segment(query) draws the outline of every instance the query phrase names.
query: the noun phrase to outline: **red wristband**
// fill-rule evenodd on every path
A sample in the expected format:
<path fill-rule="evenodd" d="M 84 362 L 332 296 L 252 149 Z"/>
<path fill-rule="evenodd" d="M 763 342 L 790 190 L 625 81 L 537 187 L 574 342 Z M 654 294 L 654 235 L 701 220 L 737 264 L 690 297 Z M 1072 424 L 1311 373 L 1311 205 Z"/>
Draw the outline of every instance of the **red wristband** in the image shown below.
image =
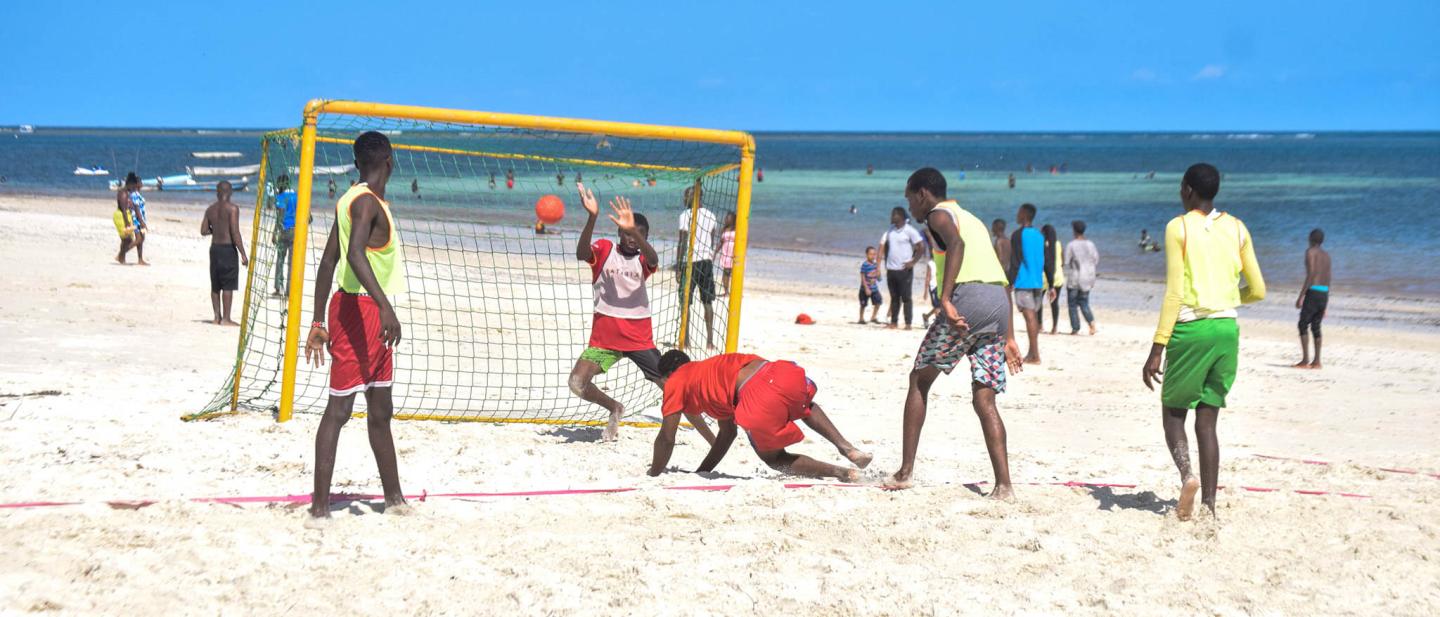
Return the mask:
<path fill-rule="evenodd" d="M 326 328 L 325 322 L 321 321 L 313 321 L 312 324 L 312 328 L 322 328 L 322 329 Z"/>

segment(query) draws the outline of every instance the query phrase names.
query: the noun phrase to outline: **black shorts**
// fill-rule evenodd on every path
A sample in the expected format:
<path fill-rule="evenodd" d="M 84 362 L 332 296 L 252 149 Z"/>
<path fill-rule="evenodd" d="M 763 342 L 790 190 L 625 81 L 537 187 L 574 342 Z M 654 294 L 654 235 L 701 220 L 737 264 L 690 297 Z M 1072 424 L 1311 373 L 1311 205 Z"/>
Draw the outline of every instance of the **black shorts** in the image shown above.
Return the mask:
<path fill-rule="evenodd" d="M 859 291 L 859 298 L 861 309 L 865 308 L 867 304 L 872 303 L 876 306 L 883 306 L 883 298 L 881 293 L 878 289 L 872 290 L 861 288 Z"/>
<path fill-rule="evenodd" d="M 238 289 L 239 258 L 235 245 L 211 245 L 210 250 L 210 277 L 212 293 L 223 291 L 234 291 Z"/>
<path fill-rule="evenodd" d="M 698 286 L 701 302 L 708 305 L 716 299 L 716 293 L 712 260 L 701 260 L 693 263 L 691 268 L 690 283 L 688 294 L 686 290 L 686 278 L 683 268 L 677 275 L 678 285 L 682 296 L 689 296 L 693 302 L 694 291 Z"/>
<path fill-rule="evenodd" d="M 1309 330 L 1318 338 L 1321 334 L 1321 326 L 1328 304 L 1328 292 L 1311 289 L 1306 291 L 1299 318 L 1299 331 L 1302 336 Z"/>

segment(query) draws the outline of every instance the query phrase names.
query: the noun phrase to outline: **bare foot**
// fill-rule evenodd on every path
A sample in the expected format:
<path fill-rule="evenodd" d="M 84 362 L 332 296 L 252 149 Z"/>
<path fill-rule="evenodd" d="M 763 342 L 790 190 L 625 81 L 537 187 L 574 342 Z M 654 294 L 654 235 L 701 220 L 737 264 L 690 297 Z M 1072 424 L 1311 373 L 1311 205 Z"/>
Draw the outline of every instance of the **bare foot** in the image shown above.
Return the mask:
<path fill-rule="evenodd" d="M 1092 324 L 1089 327 L 1089 335 L 1093 336 L 1097 334 L 1098 331 L 1096 327 Z"/>
<path fill-rule="evenodd" d="M 128 265 L 124 257 L 117 255 L 115 259 L 116 262 L 122 265 Z"/>
<path fill-rule="evenodd" d="M 897 325 L 893 324 L 887 324 L 884 329 L 892 330 L 897 329 Z"/>
<path fill-rule="evenodd" d="M 387 503 L 383 513 L 388 516 L 398 516 L 405 517 L 415 515 L 417 512 L 415 508 L 407 502 L 401 501 L 400 503 L 392 505 Z"/>
<path fill-rule="evenodd" d="M 861 479 L 861 469 L 846 469 L 844 477 L 840 478 L 843 481 L 849 483 L 858 483 Z"/>
<path fill-rule="evenodd" d="M 874 457 L 873 454 L 856 449 L 852 450 L 844 454 L 846 458 L 852 462 L 857 468 L 862 469 L 866 468 L 872 461 Z"/>
<path fill-rule="evenodd" d="M 905 490 L 913 487 L 913 483 L 910 474 L 898 472 L 889 477 L 884 482 L 884 488 L 891 490 Z"/>
<path fill-rule="evenodd" d="M 323 530 L 328 528 L 333 525 L 333 520 L 327 512 L 324 516 L 318 516 L 308 513 L 303 524 L 304 528 L 314 530 Z"/>
<path fill-rule="evenodd" d="M 1028 364 L 1037 365 L 1041 364 L 1041 361 L 1039 357 L 1031 357 L 1027 356 L 1023 361 L 1024 364 Z"/>
<path fill-rule="evenodd" d="M 617 404 L 617 408 L 610 413 L 606 426 L 601 435 L 601 440 L 607 442 L 612 442 L 618 440 L 618 433 L 619 423 L 624 413 L 624 407 Z"/>
<path fill-rule="evenodd" d="M 903 329 L 907 331 L 908 331 L 912 330 L 912 326 L 910 325 L 906 325 Z"/>
<path fill-rule="evenodd" d="M 994 499 L 1006 502 L 1013 502 L 1015 498 L 1013 489 L 1011 485 L 1008 484 L 1004 485 L 997 485 L 988 496 L 990 499 Z"/>
<path fill-rule="evenodd" d="M 1322 368 L 1322 364 L 1318 361 L 1311 363 L 1309 366 L 1310 369 L 1318 370 Z"/>
<path fill-rule="evenodd" d="M 868 322 L 862 319 L 856 322 L 856 323 L 860 325 L 864 325 Z"/>
<path fill-rule="evenodd" d="M 1307 369 L 1311 368 L 1311 364 L 1307 361 L 1302 360 L 1302 361 L 1295 364 L 1290 367 L 1292 368 L 1303 369 Z"/>
<path fill-rule="evenodd" d="M 217 321 L 217 325 L 228 326 L 234 326 L 238 327 L 240 324 L 231 320 L 226 319 L 224 320 Z"/>
<path fill-rule="evenodd" d="M 143 260 L 139 260 L 136 265 L 147 266 L 152 265 L 147 261 Z"/>
<path fill-rule="evenodd" d="M 1201 486 L 1200 480 L 1192 476 L 1188 478 L 1183 482 L 1180 496 L 1176 511 L 1178 520 L 1185 521 L 1190 519 L 1193 513 L 1194 507 L 1195 497 Z"/>
<path fill-rule="evenodd" d="M 882 323 L 877 320 L 878 319 L 873 318 L 868 322 L 872 324 L 877 324 Z"/>

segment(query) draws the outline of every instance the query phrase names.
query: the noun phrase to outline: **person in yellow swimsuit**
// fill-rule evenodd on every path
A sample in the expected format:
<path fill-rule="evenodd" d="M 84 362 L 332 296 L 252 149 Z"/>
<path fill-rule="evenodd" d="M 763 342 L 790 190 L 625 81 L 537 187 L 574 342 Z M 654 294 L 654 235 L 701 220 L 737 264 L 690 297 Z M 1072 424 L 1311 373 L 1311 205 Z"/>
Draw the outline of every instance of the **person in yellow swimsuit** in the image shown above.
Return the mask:
<path fill-rule="evenodd" d="M 123 204 L 117 204 L 117 208 L 112 217 L 114 225 L 120 240 L 120 247 L 115 259 L 119 264 L 127 264 L 126 257 L 133 244 L 134 236 L 134 229 L 127 210 Z"/>
<path fill-rule="evenodd" d="M 1196 490 L 1202 490 L 1202 502 L 1214 515 L 1219 456 L 1216 429 L 1219 412 L 1234 381 L 1238 369 L 1239 336 L 1236 307 L 1264 299 L 1266 290 L 1249 231 L 1239 219 L 1215 208 L 1213 201 L 1220 187 L 1220 172 L 1212 165 L 1201 163 L 1189 167 L 1182 180 L 1180 194 L 1185 213 L 1169 221 L 1165 233 L 1166 287 L 1160 317 L 1148 359 L 1142 369 L 1142 380 L 1148 389 L 1164 375 L 1161 392 L 1162 418 L 1167 445 L 1181 477 L 1182 487 L 1176 515 L 1183 521 L 1191 517 Z M 1196 410 L 1195 434 L 1200 455 L 1200 479 L 1192 475 L 1184 423 L 1189 409 Z"/>

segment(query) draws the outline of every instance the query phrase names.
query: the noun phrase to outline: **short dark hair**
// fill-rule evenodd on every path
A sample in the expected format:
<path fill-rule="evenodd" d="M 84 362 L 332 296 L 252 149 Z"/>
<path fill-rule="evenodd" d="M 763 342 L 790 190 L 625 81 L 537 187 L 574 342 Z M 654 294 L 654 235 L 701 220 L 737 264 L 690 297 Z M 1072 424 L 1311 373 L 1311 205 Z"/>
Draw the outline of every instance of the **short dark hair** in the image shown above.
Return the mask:
<path fill-rule="evenodd" d="M 1043 225 L 1041 229 L 1042 236 L 1046 242 L 1055 242 L 1058 238 L 1056 230 L 1053 225 L 1046 223 L 1048 224 Z"/>
<path fill-rule="evenodd" d="M 1037 214 L 1037 210 L 1036 206 L 1030 203 L 1023 203 L 1019 208 L 1026 213 L 1029 218 L 1033 221 Z"/>
<path fill-rule="evenodd" d="M 925 167 L 914 172 L 907 181 L 905 192 L 916 193 L 922 189 L 926 190 L 934 197 L 940 199 L 946 198 L 947 184 L 943 174 L 938 170 L 932 167 Z"/>
<path fill-rule="evenodd" d="M 393 153 L 390 141 L 384 134 L 377 131 L 367 131 L 356 138 L 353 145 L 354 159 L 361 170 L 370 169 L 381 163 Z"/>
<path fill-rule="evenodd" d="M 1323 230 L 1319 228 L 1314 228 L 1309 235 L 1309 241 L 1313 244 L 1318 245 L 1324 243 L 1325 234 Z"/>
<path fill-rule="evenodd" d="M 998 226 L 1002 232 L 1007 226 L 1005 219 L 1001 218 L 995 218 L 991 223 L 992 230 L 995 226 Z"/>
<path fill-rule="evenodd" d="M 633 213 L 634 223 L 637 228 L 644 228 L 647 232 L 650 228 L 647 218 L 643 214 L 637 213 Z"/>
<path fill-rule="evenodd" d="M 132 184 L 141 184 L 141 181 L 137 174 L 133 171 L 127 173 L 124 184 L 128 186 Z"/>
<path fill-rule="evenodd" d="M 1076 234 L 1084 234 L 1087 228 L 1086 223 L 1082 220 L 1073 220 L 1072 223 L 1072 228 Z"/>
<path fill-rule="evenodd" d="M 670 350 L 661 356 L 658 369 L 662 377 L 668 377 L 676 371 L 680 367 L 690 362 L 691 358 L 685 352 L 678 350 Z"/>
<path fill-rule="evenodd" d="M 901 216 L 903 220 L 908 220 L 909 218 L 908 212 L 905 208 L 896 206 L 892 210 L 891 215 L 893 216 L 897 214 Z"/>
<path fill-rule="evenodd" d="M 1192 190 L 1202 200 L 1213 200 L 1218 193 L 1220 186 L 1220 174 L 1217 168 L 1207 163 L 1198 163 L 1188 167 L 1181 181 Z"/>

